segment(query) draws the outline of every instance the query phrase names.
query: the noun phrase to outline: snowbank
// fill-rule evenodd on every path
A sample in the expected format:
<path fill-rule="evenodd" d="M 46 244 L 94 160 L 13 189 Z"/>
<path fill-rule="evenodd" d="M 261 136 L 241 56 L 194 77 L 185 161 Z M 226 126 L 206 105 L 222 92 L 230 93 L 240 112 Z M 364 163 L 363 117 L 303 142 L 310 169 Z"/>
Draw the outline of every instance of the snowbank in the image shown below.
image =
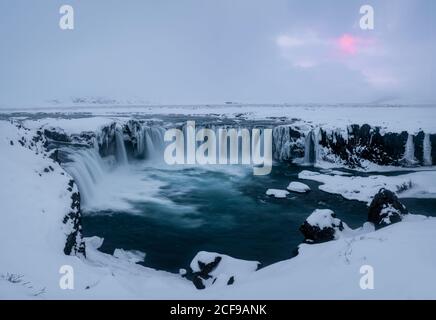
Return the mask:
<path fill-rule="evenodd" d="M 195 115 L 206 116 L 213 113 L 223 117 L 237 117 L 251 120 L 270 119 L 291 119 L 302 120 L 301 125 L 309 123 L 314 127 L 319 126 L 334 128 L 345 128 L 351 124 L 361 125 L 367 123 L 373 126 L 379 126 L 387 131 L 396 132 L 407 131 L 412 134 L 421 130 L 427 133 L 436 133 L 436 114 L 432 106 L 401 106 L 379 105 L 273 105 L 242 105 L 234 104 L 232 105 L 158 105 L 136 106 L 96 106 L 90 105 L 78 107 L 45 107 L 21 109 L 6 109 L 0 110 L 1 113 L 23 111 L 31 113 L 40 112 L 53 113 L 64 112 L 81 114 L 85 112 L 94 116 L 108 117 L 113 116 L 129 116 L 133 113 L 139 115 Z"/>
<path fill-rule="evenodd" d="M 276 198 L 286 198 L 286 197 L 289 193 L 289 192 L 285 190 L 275 189 L 269 189 L 266 191 L 266 195 L 270 196 L 274 196 Z"/>
<path fill-rule="evenodd" d="M 305 193 L 311 190 L 310 187 L 303 183 L 299 182 L 292 182 L 288 185 L 287 190 L 294 192 L 301 193 Z"/>
<path fill-rule="evenodd" d="M 42 119 L 34 120 L 27 120 L 23 121 L 23 125 L 27 128 L 35 130 L 40 129 L 45 129 L 60 128 L 64 132 L 69 135 L 74 134 L 79 134 L 83 132 L 98 132 L 103 127 L 108 126 L 115 121 L 115 119 L 106 117 L 94 117 L 66 118 L 51 118 L 47 117 Z"/>
<path fill-rule="evenodd" d="M 322 183 L 319 187 L 320 190 L 330 193 L 342 195 L 345 199 L 362 201 L 369 204 L 376 193 L 382 188 L 394 191 L 399 198 L 415 197 L 422 198 L 436 198 L 436 171 L 426 171 L 416 172 L 394 176 L 373 175 L 367 176 L 348 176 L 332 174 L 323 174 L 307 170 L 303 170 L 298 176 L 299 179 L 303 179 L 316 181 Z"/>
<path fill-rule="evenodd" d="M 226 255 L 210 252 L 202 251 L 196 254 L 196 255 L 190 264 L 190 267 L 195 276 L 194 281 L 201 281 L 202 288 L 211 286 L 218 287 L 224 287 L 242 281 L 249 274 L 256 271 L 261 263 L 254 261 L 248 261 L 237 259 Z"/>

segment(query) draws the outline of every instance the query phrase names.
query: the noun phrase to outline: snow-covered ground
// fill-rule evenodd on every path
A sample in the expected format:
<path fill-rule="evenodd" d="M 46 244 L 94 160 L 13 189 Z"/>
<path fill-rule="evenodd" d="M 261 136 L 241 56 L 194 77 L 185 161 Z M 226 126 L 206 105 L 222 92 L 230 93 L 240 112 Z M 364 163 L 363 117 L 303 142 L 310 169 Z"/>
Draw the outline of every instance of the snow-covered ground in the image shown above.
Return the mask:
<path fill-rule="evenodd" d="M 387 131 L 396 132 L 407 131 L 412 134 L 421 130 L 427 133 L 436 133 L 436 108 L 428 105 L 404 106 L 374 105 L 239 105 L 235 104 L 227 105 L 216 105 L 170 106 L 163 105 L 137 106 L 133 105 L 121 106 L 106 106 L 84 105 L 74 106 L 68 104 L 62 107 L 58 105 L 26 109 L 0 109 L 0 113 L 23 112 L 35 113 L 40 112 L 55 114 L 60 112 L 72 115 L 82 113 L 105 118 L 115 116 L 150 115 L 201 115 L 205 116 L 213 114 L 224 117 L 234 117 L 238 116 L 247 119 L 257 120 L 269 118 L 281 118 L 305 120 L 300 125 L 324 126 L 322 128 L 345 128 L 350 124 L 357 124 L 361 125 L 366 123 L 383 128 Z"/>
<path fill-rule="evenodd" d="M 311 180 L 323 183 L 319 187 L 320 190 L 327 192 L 342 195 L 345 199 L 363 201 L 369 203 L 374 195 L 382 188 L 385 188 L 394 191 L 401 198 L 436 198 L 436 170 L 429 170 L 403 174 L 392 176 L 379 175 L 361 176 L 350 176 L 336 173 L 324 174 L 317 172 L 304 170 L 297 176 L 301 179 Z"/>
<path fill-rule="evenodd" d="M 61 167 L 45 156 L 42 148 L 38 149 L 38 144 L 30 149 L 18 142 L 24 134 L 31 141 L 33 130 L 24 131 L 5 121 L 0 121 L 0 175 L 3 186 L 0 193 L 0 299 L 22 298 L 27 299 L 100 299 L 104 298 L 139 299 L 252 299 L 322 299 L 394 299 L 436 299 L 436 278 L 433 273 L 436 268 L 436 219 L 410 215 L 401 222 L 376 231 L 364 228 L 354 233 L 345 233 L 337 240 L 315 245 L 301 244 L 297 257 L 246 274 L 230 286 L 212 285 L 204 290 L 197 290 L 192 283 L 180 275 L 155 270 L 132 263 L 138 259 L 119 251 L 116 257 L 97 251 L 103 240 L 95 237 L 86 239 L 86 256 L 66 256 L 63 251 L 68 231 L 62 221 L 70 209 L 71 200 L 67 188 L 70 177 Z M 412 188 L 403 192 L 436 194 L 434 172 L 419 172 L 395 177 L 363 178 L 341 175 L 316 174 L 304 170 L 299 178 L 321 181 L 329 192 L 341 193 L 353 199 L 368 201 L 370 193 L 382 186 L 391 187 L 412 181 Z M 62 290 L 59 285 L 62 275 L 59 271 L 64 264 L 74 268 L 74 290 Z M 362 276 L 359 269 L 364 265 L 370 265 L 374 271 L 374 290 L 362 290 L 359 284 Z M 435 126 L 433 111 L 429 110 L 429 119 L 421 115 L 422 123 L 409 119 L 415 129 Z M 229 276 L 232 272 L 232 259 L 227 259 L 222 267 Z M 351 114 L 342 114 L 338 108 L 337 122 Z M 322 115 L 316 115 L 306 108 L 306 112 L 321 121 Z M 348 188 L 361 191 L 348 194 L 345 188 L 349 184 Z M 395 111 L 390 112 L 394 118 L 402 119 Z M 77 131 L 75 125 L 71 125 L 69 132 Z M 272 116 L 277 111 L 267 111 Z M 338 190 L 339 185 L 344 185 L 344 189 Z M 53 170 L 45 171 L 50 165 Z M 375 112 L 370 115 L 377 119 Z"/>

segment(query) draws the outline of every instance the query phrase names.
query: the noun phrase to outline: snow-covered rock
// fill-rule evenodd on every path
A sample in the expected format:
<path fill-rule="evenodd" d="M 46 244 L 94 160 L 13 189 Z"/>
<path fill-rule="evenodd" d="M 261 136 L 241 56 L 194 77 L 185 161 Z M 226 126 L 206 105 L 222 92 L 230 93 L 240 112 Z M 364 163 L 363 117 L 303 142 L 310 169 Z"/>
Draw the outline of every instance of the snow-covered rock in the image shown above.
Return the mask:
<path fill-rule="evenodd" d="M 301 193 L 305 193 L 311 190 L 309 186 L 305 184 L 300 182 L 294 182 L 296 181 L 292 182 L 288 185 L 287 190 L 294 192 Z"/>
<path fill-rule="evenodd" d="M 274 196 L 276 198 L 286 198 L 286 197 L 289 193 L 288 191 L 279 189 L 269 189 L 266 191 L 266 195 L 270 196 Z"/>
<path fill-rule="evenodd" d="M 356 200 L 365 202 L 369 205 L 377 192 L 382 188 L 393 190 L 399 198 L 415 197 L 420 198 L 436 198 L 436 184 L 433 182 L 436 181 L 436 170 L 428 170 L 389 176 L 378 174 L 366 176 L 348 176 L 333 174 L 323 174 L 312 171 L 304 170 L 299 173 L 298 178 L 316 181 L 322 183 L 319 187 L 320 190 L 330 193 L 339 194 L 349 200 Z"/>
<path fill-rule="evenodd" d="M 211 252 L 201 251 L 194 258 L 190 264 L 194 285 L 199 289 L 203 289 L 212 285 L 217 286 L 222 286 L 231 285 L 236 282 L 241 280 L 249 274 L 257 270 L 261 263 L 254 261 L 249 261 L 237 259 L 226 255 Z"/>
<path fill-rule="evenodd" d="M 344 224 L 341 220 L 337 218 L 333 211 L 328 209 L 317 209 L 312 213 L 300 227 L 300 231 L 303 233 L 306 242 L 313 243 L 319 243 L 328 241 L 333 240 L 338 238 L 340 232 L 344 230 Z"/>
<path fill-rule="evenodd" d="M 382 188 L 375 196 L 370 204 L 368 216 L 368 221 L 373 223 L 377 228 L 401 221 L 403 215 L 408 214 L 408 211 L 405 206 L 401 203 L 396 195 L 392 191 Z"/>

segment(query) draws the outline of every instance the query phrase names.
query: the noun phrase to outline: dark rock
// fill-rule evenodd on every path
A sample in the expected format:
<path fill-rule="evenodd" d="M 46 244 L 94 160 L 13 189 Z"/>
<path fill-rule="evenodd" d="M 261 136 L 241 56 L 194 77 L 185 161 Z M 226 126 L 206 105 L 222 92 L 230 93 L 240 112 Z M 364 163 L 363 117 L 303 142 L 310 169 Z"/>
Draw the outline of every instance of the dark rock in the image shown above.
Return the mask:
<path fill-rule="evenodd" d="M 218 283 L 221 285 L 232 285 L 240 277 L 247 273 L 256 271 L 259 267 L 261 263 L 254 261 L 247 261 L 233 258 L 228 256 L 215 253 L 203 252 L 199 252 L 194 258 L 191 263 L 189 271 L 186 274 L 186 278 L 192 281 L 197 289 L 203 289 L 214 284 Z"/>
<path fill-rule="evenodd" d="M 55 141 L 68 143 L 72 141 L 71 140 L 69 136 L 64 132 L 62 131 L 58 131 L 54 129 L 50 130 L 49 129 L 45 129 L 44 132 L 44 134 L 46 137 L 47 138 Z"/>
<path fill-rule="evenodd" d="M 382 134 L 379 127 L 372 127 L 367 124 L 361 126 L 357 125 L 349 126 L 346 139 L 342 136 L 340 132 L 336 132 L 328 133 L 321 129 L 320 132 L 320 145 L 328 149 L 333 154 L 337 156 L 348 166 L 352 168 L 357 167 L 361 167 L 361 160 L 367 160 L 380 165 L 401 165 L 400 161 L 404 154 L 408 133 L 404 131 L 400 133 L 388 133 Z M 420 135 L 417 139 L 419 150 L 419 142 L 421 138 Z"/>
<path fill-rule="evenodd" d="M 80 192 L 73 192 L 71 196 L 71 211 L 64 217 L 63 222 L 65 224 L 70 223 L 72 227 L 71 232 L 67 236 L 66 242 L 64 248 L 64 253 L 67 255 L 75 255 L 80 254 L 85 256 L 85 244 L 82 237 L 82 223 L 81 219 L 82 217 L 81 213 L 80 198 Z M 70 180 L 68 184 L 68 189 L 73 189 L 74 185 L 74 181 Z"/>
<path fill-rule="evenodd" d="M 14 144 L 14 143 L 11 139 L 10 141 L 10 145 L 13 146 Z"/>
<path fill-rule="evenodd" d="M 337 218 L 333 211 L 327 209 L 321 210 L 318 209 L 313 212 L 300 227 L 299 229 L 305 237 L 305 242 L 310 243 L 320 243 L 330 241 L 336 239 L 337 232 L 344 231 L 344 224 L 341 220 Z"/>
<path fill-rule="evenodd" d="M 200 261 L 198 261 L 198 266 L 200 270 L 192 273 L 193 277 L 193 282 L 197 289 L 204 289 L 205 287 L 203 283 L 202 279 L 206 280 L 213 277 L 208 273 L 210 273 L 217 267 L 220 262 L 222 258 L 223 257 L 217 256 L 213 261 L 209 263 L 205 263 Z"/>
<path fill-rule="evenodd" d="M 377 229 L 385 226 L 390 224 L 398 222 L 402 220 L 402 215 L 408 214 L 408 211 L 405 206 L 401 203 L 396 195 L 392 191 L 382 188 L 374 197 L 370 205 L 368 215 L 368 221 L 373 223 Z"/>
<path fill-rule="evenodd" d="M 424 164 L 423 154 L 424 152 L 423 145 L 425 134 L 422 130 L 418 134 L 413 137 L 414 147 L 415 147 L 414 154 L 415 157 L 421 166 L 422 165 Z"/>

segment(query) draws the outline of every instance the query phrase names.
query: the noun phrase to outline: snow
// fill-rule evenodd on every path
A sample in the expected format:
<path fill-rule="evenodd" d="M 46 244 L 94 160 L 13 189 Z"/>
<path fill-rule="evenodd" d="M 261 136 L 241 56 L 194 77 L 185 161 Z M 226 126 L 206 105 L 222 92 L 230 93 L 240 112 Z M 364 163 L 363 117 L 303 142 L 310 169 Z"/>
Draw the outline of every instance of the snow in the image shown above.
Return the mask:
<path fill-rule="evenodd" d="M 266 195 L 270 196 L 274 196 L 276 198 L 286 198 L 286 197 L 289 193 L 289 192 L 285 190 L 275 189 L 269 189 L 266 191 Z"/>
<path fill-rule="evenodd" d="M 137 250 L 133 250 L 115 249 L 113 255 L 115 257 L 119 259 L 133 263 L 143 262 L 146 256 L 146 254 L 142 252 Z"/>
<path fill-rule="evenodd" d="M 342 195 L 345 199 L 356 200 L 370 203 L 373 197 L 381 188 L 385 188 L 395 192 L 399 198 L 406 198 L 410 197 L 421 198 L 436 198 L 436 170 L 421 171 L 393 176 L 374 175 L 364 176 L 347 176 L 332 174 L 324 174 L 306 170 L 299 173 L 298 178 L 315 181 L 322 183 L 319 187 L 320 190 L 330 193 Z"/>
<path fill-rule="evenodd" d="M 41 119 L 35 120 L 27 120 L 23 121 L 23 125 L 27 128 L 35 130 L 42 128 L 48 128 L 46 129 L 56 128 L 60 128 L 64 132 L 70 135 L 73 134 L 79 134 L 83 132 L 97 132 L 103 127 L 109 125 L 115 121 L 119 121 L 119 119 L 115 119 L 106 117 L 91 117 L 87 117 L 73 118 L 51 118 L 49 117 Z"/>
<path fill-rule="evenodd" d="M 316 209 L 306 220 L 308 224 L 312 226 L 316 226 L 322 229 L 326 228 L 331 227 L 334 225 L 339 225 L 341 221 L 338 219 L 333 217 L 334 213 L 332 210 L 326 209 Z"/>
<path fill-rule="evenodd" d="M 436 299 L 436 278 L 433 273 L 436 268 L 436 219 L 406 214 L 403 221 L 375 231 L 368 222 L 361 228 L 343 234 L 337 240 L 319 244 L 300 244 L 298 256 L 255 271 L 255 263 L 244 261 L 216 253 L 199 253 L 193 261 L 210 260 L 214 254 L 224 258 L 213 275 L 238 275 L 234 285 L 214 285 L 204 290 L 196 290 L 192 283 L 180 275 L 151 269 L 98 251 L 104 240 L 97 237 L 86 238 L 86 258 L 78 256 L 66 256 L 63 252 L 68 227 L 61 222 L 70 209 L 70 194 L 66 188 L 70 177 L 61 167 L 45 156 L 38 145 L 32 150 L 17 143 L 21 136 L 31 139 L 32 131 L 20 130 L 8 122 L 0 120 L 0 175 L 3 186 L 0 191 L 0 299 L 242 299 Z M 368 202 L 380 187 L 391 188 L 405 183 L 406 188 L 411 181 L 411 188 L 402 192 L 397 191 L 400 197 L 410 195 L 432 197 L 436 194 L 435 185 L 435 170 L 390 176 L 377 175 L 366 177 L 358 177 L 302 171 L 299 178 L 320 181 L 324 190 L 341 194 L 349 198 Z M 374 290 L 362 290 L 358 284 L 362 276 L 360 269 L 364 264 L 374 267 Z M 74 290 L 62 290 L 58 284 L 62 276 L 59 271 L 65 264 L 74 268 Z M 325 225 L 326 221 L 317 214 L 313 218 L 319 225 Z M 50 165 L 54 170 L 47 172 L 43 170 Z M 409 126 L 413 121 L 413 114 L 411 119 L 405 118 Z M 434 126 L 436 121 L 428 115 Z M 373 112 L 371 118 L 378 119 Z M 398 117 L 393 110 L 391 115 Z"/>
<path fill-rule="evenodd" d="M 310 187 L 305 184 L 300 182 L 294 182 L 296 181 L 292 182 L 288 185 L 287 190 L 299 193 L 305 193 L 311 190 Z"/>
<path fill-rule="evenodd" d="M 196 290 L 190 282 L 176 275 L 139 266 L 100 252 L 95 249 L 102 245 L 102 239 L 94 238 L 87 241 L 86 258 L 75 256 L 66 256 L 63 251 L 68 231 L 62 221 L 64 217 L 70 210 L 71 198 L 67 188 L 70 177 L 62 168 L 40 152 L 38 154 L 26 147 L 22 147 L 17 141 L 24 135 L 28 141 L 33 136 L 31 131 L 19 130 L 7 121 L 0 121 L 0 175 L 2 183 L 8 187 L 0 190 L 0 299 L 64 299 L 81 298 L 85 299 L 108 298 L 158 298 L 181 297 L 190 291 L 192 296 L 196 294 Z M 58 272 L 64 264 L 74 268 L 75 290 L 62 290 L 59 285 L 62 274 Z M 50 165 L 55 171 L 44 172 L 44 168 Z M 11 283 L 9 275 L 18 280 Z"/>
<path fill-rule="evenodd" d="M 436 226 L 436 219 L 419 216 L 408 216 L 404 221 L 376 231 L 349 237 L 342 237 L 337 240 L 319 244 L 300 244 L 299 255 L 295 258 L 274 264 L 249 275 L 243 283 L 236 283 L 228 288 L 223 296 L 220 291 L 210 288 L 210 298 L 218 298 L 235 299 L 242 297 L 246 299 L 419 299 L 435 299 L 436 278 L 433 273 L 436 268 L 436 258 L 434 253 L 436 249 L 436 244 L 434 233 Z M 359 284 L 361 278 L 360 267 L 370 265 L 374 271 L 374 290 L 362 290 Z"/>
<path fill-rule="evenodd" d="M 234 281 L 237 282 L 241 281 L 248 276 L 247 275 L 256 271 L 260 263 L 256 261 L 249 261 L 237 259 L 226 255 L 212 252 L 201 251 L 194 257 L 190 264 L 190 267 L 193 272 L 200 272 L 199 263 L 200 262 L 207 264 L 211 263 L 219 256 L 221 259 L 217 267 L 208 274 L 213 277 L 210 279 L 202 281 L 207 284 L 206 287 L 213 283 L 214 287 L 219 287 L 226 286 L 230 278 L 233 277 Z"/>
<path fill-rule="evenodd" d="M 427 133 L 436 133 L 436 113 L 433 106 L 421 105 L 355 105 L 295 105 L 279 104 L 271 105 L 259 104 L 245 105 L 233 104 L 231 105 L 179 105 L 109 106 L 96 106 L 92 105 L 77 107 L 71 105 L 62 107 L 45 106 L 23 109 L 1 109 L 0 113 L 15 112 L 19 111 L 32 113 L 43 112 L 55 114 L 61 112 L 67 113 L 71 115 L 78 114 L 83 115 L 84 112 L 91 115 L 100 117 L 125 116 L 129 117 L 133 114 L 140 116 L 151 115 L 193 115 L 206 116 L 212 113 L 217 114 L 221 117 L 234 117 L 239 116 L 244 119 L 255 120 L 277 118 L 297 119 L 295 123 L 304 126 L 321 127 L 328 129 L 346 131 L 347 126 L 351 124 L 357 124 L 361 125 L 366 123 L 383 128 L 384 131 L 398 132 L 407 131 L 412 134 L 422 130 Z"/>

